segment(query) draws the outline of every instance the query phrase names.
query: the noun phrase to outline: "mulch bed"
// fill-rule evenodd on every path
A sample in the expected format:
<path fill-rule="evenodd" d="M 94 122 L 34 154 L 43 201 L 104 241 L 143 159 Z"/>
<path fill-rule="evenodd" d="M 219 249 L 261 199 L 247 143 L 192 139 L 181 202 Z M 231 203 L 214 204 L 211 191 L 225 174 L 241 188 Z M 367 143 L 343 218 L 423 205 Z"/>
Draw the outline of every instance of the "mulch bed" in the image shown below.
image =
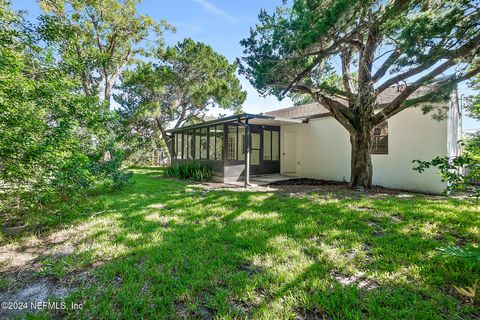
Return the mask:
<path fill-rule="evenodd" d="M 343 185 L 347 186 L 348 185 L 346 182 L 342 182 L 327 180 L 322 180 L 306 178 L 296 178 L 292 179 L 273 182 L 268 185 L 276 186 L 287 185 L 312 185 L 317 186 L 336 185 Z"/>

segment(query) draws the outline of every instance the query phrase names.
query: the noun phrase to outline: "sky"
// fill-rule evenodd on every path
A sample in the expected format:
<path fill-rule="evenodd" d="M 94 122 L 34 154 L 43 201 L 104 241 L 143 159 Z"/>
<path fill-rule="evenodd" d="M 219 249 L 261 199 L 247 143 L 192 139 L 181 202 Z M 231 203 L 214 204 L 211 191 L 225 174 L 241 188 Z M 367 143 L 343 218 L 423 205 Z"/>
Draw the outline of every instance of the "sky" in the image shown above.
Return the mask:
<path fill-rule="evenodd" d="M 257 23 L 257 16 L 262 8 L 271 13 L 277 6 L 282 4 L 282 0 L 245 0 L 241 1 L 221 0 L 143 0 L 139 5 L 138 9 L 140 13 L 149 15 L 156 20 L 164 19 L 176 28 L 176 33 L 166 32 L 164 36 L 167 45 L 173 45 L 187 37 L 203 42 L 211 46 L 217 52 L 223 55 L 231 62 L 242 55 L 242 48 L 238 41 L 249 36 L 249 29 Z M 258 113 L 291 106 L 294 104 L 288 98 L 281 101 L 272 96 L 262 98 L 243 76 L 239 76 L 243 89 L 247 91 L 247 98 L 243 106 L 244 111 L 250 113 Z M 13 8 L 27 10 L 29 19 L 34 19 L 40 12 L 37 2 L 33 0 L 13 0 Z M 463 116 L 463 131 L 473 131 L 480 128 L 480 122 Z M 459 95 L 467 95 L 473 93 L 463 83 L 459 88 Z M 218 116 L 218 110 L 212 110 L 210 115 Z"/>

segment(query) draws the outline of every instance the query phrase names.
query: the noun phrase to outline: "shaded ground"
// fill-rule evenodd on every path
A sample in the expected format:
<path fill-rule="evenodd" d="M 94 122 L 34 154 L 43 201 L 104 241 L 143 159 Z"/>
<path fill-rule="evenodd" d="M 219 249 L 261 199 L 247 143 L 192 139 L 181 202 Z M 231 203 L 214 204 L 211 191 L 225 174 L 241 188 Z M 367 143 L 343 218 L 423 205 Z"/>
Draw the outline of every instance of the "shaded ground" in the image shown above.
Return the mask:
<path fill-rule="evenodd" d="M 41 295 L 58 296 L 61 301 L 80 303 L 84 307 L 79 310 L 42 311 L 32 317 L 103 318 L 202 318 L 315 319 L 402 318 L 431 319 L 474 318 L 480 316 L 478 298 L 464 298 L 453 288 L 471 286 L 480 275 L 479 266 L 468 267 L 464 261 L 439 256 L 436 248 L 448 245 L 480 242 L 480 209 L 468 200 L 449 199 L 382 190 L 366 193 L 352 191 L 341 185 L 299 185 L 260 187 L 246 191 L 242 188 L 212 183 L 203 185 L 160 178 L 158 169 L 135 169 L 136 184 L 123 192 L 93 196 L 88 201 L 44 212 L 43 220 L 25 213 L 20 219 L 10 216 L 2 216 L 0 259 L 0 299 L 46 299 Z M 35 293 L 26 298 L 25 292 Z"/>

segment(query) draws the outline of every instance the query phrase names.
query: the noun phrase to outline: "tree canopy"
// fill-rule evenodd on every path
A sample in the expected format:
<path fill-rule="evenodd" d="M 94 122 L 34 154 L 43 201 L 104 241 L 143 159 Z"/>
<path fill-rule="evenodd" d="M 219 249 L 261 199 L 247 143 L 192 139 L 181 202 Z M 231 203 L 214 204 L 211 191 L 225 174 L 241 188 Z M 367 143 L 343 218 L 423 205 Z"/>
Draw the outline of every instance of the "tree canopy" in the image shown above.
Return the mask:
<path fill-rule="evenodd" d="M 178 127 L 188 122 L 194 122 L 200 119 L 213 107 L 239 112 L 247 94 L 242 89 L 236 74 L 237 65 L 229 63 L 227 59 L 213 50 L 210 46 L 190 39 L 186 39 L 175 46 L 157 50 L 155 54 L 156 62 L 141 63 L 133 70 L 125 72 L 122 78 L 122 83 L 118 88 L 120 93 L 114 97 L 121 105 L 120 111 L 134 127 L 129 129 L 128 134 L 134 132 L 136 137 L 144 135 L 150 137 L 157 134 L 166 142 L 170 142 L 170 138 L 165 131 L 170 127 Z M 144 138 L 139 141 L 150 140 Z"/>
<path fill-rule="evenodd" d="M 68 65 L 71 72 L 80 78 L 84 93 L 88 95 L 97 95 L 109 104 L 112 89 L 126 66 L 134 62 L 137 54 L 146 54 L 145 40 L 150 40 L 158 46 L 163 44 L 162 34 L 164 29 L 171 26 L 165 21 L 157 21 L 146 15 L 138 15 L 136 5 L 141 1 L 137 0 L 120 1 L 116 0 L 97 0 L 93 1 L 77 0 L 40 0 L 39 4 L 46 14 L 42 16 L 43 28 L 48 34 L 47 40 L 54 44 L 57 44 L 64 63 Z"/>
<path fill-rule="evenodd" d="M 0 7 L 0 117 L 0 181 L 19 195 L 25 193 L 33 194 L 35 198 L 49 199 L 53 195 L 68 196 L 81 193 L 96 183 L 104 182 L 113 185 L 118 182 L 117 178 L 123 179 L 118 155 L 112 130 L 117 122 L 113 113 L 106 111 L 97 96 L 90 96 L 78 91 L 79 84 L 76 78 L 72 78 L 64 65 L 57 63 L 56 52 L 52 47 L 39 45 L 44 39 L 35 26 L 27 23 L 19 13 L 12 10 L 7 3 L 1 2 Z M 110 161 L 102 161 L 102 150 L 110 150 L 112 154 Z"/>

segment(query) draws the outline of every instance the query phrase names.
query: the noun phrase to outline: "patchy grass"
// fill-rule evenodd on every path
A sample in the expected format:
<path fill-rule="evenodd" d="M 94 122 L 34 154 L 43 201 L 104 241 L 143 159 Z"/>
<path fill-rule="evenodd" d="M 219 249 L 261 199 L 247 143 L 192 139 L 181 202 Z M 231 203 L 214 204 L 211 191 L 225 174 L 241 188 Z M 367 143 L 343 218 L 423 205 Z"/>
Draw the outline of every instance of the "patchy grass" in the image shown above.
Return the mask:
<path fill-rule="evenodd" d="M 16 227 L 12 216 L 2 230 L 0 294 L 22 288 L 27 281 L 46 281 L 69 288 L 65 301 L 84 304 L 81 310 L 45 311 L 29 316 L 35 318 L 66 317 L 71 318 L 203 318 L 316 319 L 400 318 L 433 319 L 472 318 L 479 315 L 479 298 L 466 299 L 458 294 L 453 286 L 462 287 L 472 286 L 479 277 L 479 266 L 470 267 L 461 260 L 441 257 L 435 249 L 443 246 L 468 243 L 478 245 L 480 241 L 480 209 L 469 201 L 417 195 L 366 195 L 350 191 L 328 192 L 311 190 L 304 194 L 278 191 L 205 190 L 199 185 L 161 178 L 159 170 L 148 168 L 133 169 L 136 184 L 121 192 L 94 196 L 86 203 L 79 203 L 74 212 L 52 211 L 42 218 L 25 216 L 22 221 L 22 232 L 12 232 Z M 17 277 L 20 269 L 29 277 Z"/>

